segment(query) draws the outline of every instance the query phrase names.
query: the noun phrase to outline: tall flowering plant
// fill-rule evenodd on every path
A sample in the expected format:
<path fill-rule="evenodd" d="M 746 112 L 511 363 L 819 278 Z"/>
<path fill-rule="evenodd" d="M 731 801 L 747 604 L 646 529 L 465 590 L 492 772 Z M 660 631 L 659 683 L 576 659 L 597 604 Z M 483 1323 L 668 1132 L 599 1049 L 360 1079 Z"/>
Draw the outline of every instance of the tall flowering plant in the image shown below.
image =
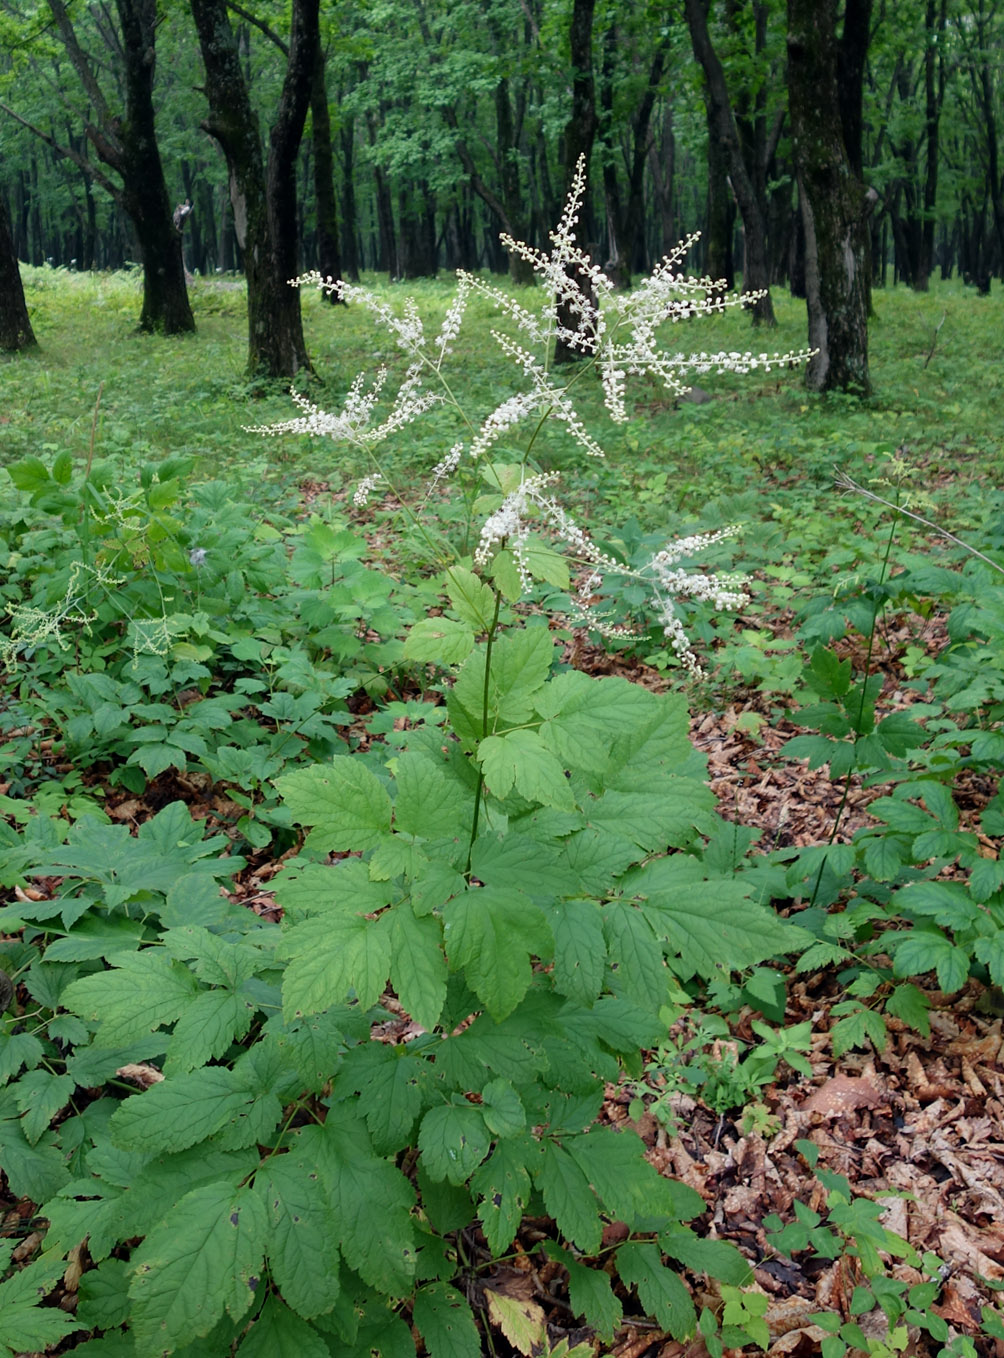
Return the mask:
<path fill-rule="evenodd" d="M 435 338 L 428 338 L 416 306 L 409 298 L 400 315 L 366 289 L 309 273 L 295 283 L 314 285 L 344 301 L 364 305 L 391 334 L 409 363 L 395 394 L 386 400 L 387 370 L 381 369 L 369 387 L 362 376 L 353 383 L 340 413 L 324 412 L 302 395 L 292 394 L 302 413 L 289 421 L 253 431 L 273 435 L 299 433 L 347 443 L 363 451 L 372 468 L 354 490 L 353 503 L 362 509 L 374 493 L 394 490 L 380 451 L 386 440 L 433 408 L 446 405 L 456 413 L 464 434 L 430 471 L 425 500 L 452 478 L 490 490 L 476 501 L 482 515 L 472 562 L 475 573 L 513 602 L 529 594 L 536 580 L 565 583 L 567 565 L 558 565 L 554 548 L 577 569 L 572 619 L 609 635 L 623 635 L 591 607 L 609 573 L 629 574 L 644 582 L 669 644 L 687 670 L 701 672 L 672 600 L 698 598 L 718 609 L 738 609 L 746 600 L 744 577 L 689 570 L 682 563 L 734 532 L 733 528 L 671 541 L 638 570 L 630 571 L 601 551 L 557 499 L 558 474 L 541 468 L 535 455 L 542 432 L 557 421 L 590 459 L 606 455 L 573 402 L 587 368 L 598 370 L 609 416 L 619 424 L 628 420 L 627 379 L 650 374 L 676 396 L 686 394 L 691 375 L 729 371 L 745 373 L 805 359 L 809 353 L 672 352 L 663 342 L 669 326 L 749 301 L 723 292 L 711 279 L 684 276 L 679 267 L 696 237 L 684 239 L 634 290 L 623 293 L 577 244 L 575 231 L 586 185 L 581 159 L 548 254 L 503 235 L 503 244 L 530 263 L 542 286 L 530 296 L 543 299 L 537 308 L 460 269 L 456 293 Z M 478 419 L 458 401 L 445 368 L 459 336 L 471 293 L 489 297 L 510 326 L 491 331 L 519 375 L 520 387 Z M 582 357 L 573 372 L 552 365 L 557 341 Z M 423 515 L 399 496 L 426 536 L 431 534 Z"/>

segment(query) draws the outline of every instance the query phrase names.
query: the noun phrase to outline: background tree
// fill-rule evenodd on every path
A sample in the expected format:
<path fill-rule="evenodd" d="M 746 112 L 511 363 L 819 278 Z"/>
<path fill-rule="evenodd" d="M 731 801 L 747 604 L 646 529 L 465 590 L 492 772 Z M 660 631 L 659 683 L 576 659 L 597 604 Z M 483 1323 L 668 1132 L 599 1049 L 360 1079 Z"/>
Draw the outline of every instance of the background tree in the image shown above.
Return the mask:
<path fill-rule="evenodd" d="M 187 295 L 180 236 L 172 221 L 172 210 L 156 136 L 153 97 L 157 11 L 156 0 L 116 0 L 117 30 L 107 9 L 101 11 L 103 23 L 90 27 L 90 50 L 85 46 L 62 0 L 47 0 L 55 30 L 86 97 L 87 107 L 81 118 L 87 142 L 102 163 L 121 179 L 118 186 L 93 164 L 85 147 L 74 144 L 71 133 L 62 141 L 5 105 L 6 111 L 43 140 L 59 158 L 67 158 L 110 193 L 131 220 L 143 266 L 144 292 L 139 325 L 144 330 L 172 334 L 189 332 L 196 328 Z M 98 78 L 98 72 L 110 64 L 121 78 L 111 94 Z"/>
<path fill-rule="evenodd" d="M 235 37 L 224 0 L 190 0 L 205 68 L 205 90 L 210 110 L 203 127 L 220 144 L 227 161 L 231 199 L 237 235 L 244 257 L 248 296 L 248 372 L 253 375 L 290 378 L 309 364 L 302 328 L 299 292 L 288 284 L 299 271 L 296 187 L 296 158 L 309 104 L 319 42 L 318 0 L 293 0 L 287 63 L 279 103 L 270 136 L 267 161 L 263 158 L 259 119 L 250 98 Z"/>
<path fill-rule="evenodd" d="M 5 203 L 0 199 L 0 349 L 11 352 L 33 347 L 36 343 L 26 305 L 17 256 L 15 252 Z"/>
<path fill-rule="evenodd" d="M 752 302 L 751 309 L 754 324 L 774 325 L 775 319 L 769 291 L 770 273 L 768 262 L 764 203 L 759 199 L 745 161 L 722 64 L 713 46 L 708 26 L 708 0 L 685 0 L 686 15 L 695 57 L 701 65 L 705 78 L 705 98 L 707 103 L 709 136 L 717 142 L 722 161 L 728 168 L 729 179 L 743 223 L 745 245 L 744 258 L 743 293 L 757 292 L 762 294 Z"/>
<path fill-rule="evenodd" d="M 867 225 L 871 202 L 861 182 L 851 169 L 842 128 L 837 76 L 837 0 L 788 0 L 788 87 L 794 151 L 805 240 L 806 282 L 809 344 L 817 351 L 807 367 L 807 385 L 815 391 L 840 390 L 862 395 L 870 393 L 867 335 L 868 307 L 868 252 Z"/>

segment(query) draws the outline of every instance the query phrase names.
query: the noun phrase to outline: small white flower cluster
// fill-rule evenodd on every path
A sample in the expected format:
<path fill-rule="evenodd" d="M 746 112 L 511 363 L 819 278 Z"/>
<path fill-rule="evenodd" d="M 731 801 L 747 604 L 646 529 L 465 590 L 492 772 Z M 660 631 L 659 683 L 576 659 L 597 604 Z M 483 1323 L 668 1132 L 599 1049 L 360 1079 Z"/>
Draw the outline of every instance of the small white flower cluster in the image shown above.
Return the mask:
<path fill-rule="evenodd" d="M 447 455 L 433 468 L 426 490 L 425 499 L 429 499 L 437 489 L 441 481 L 452 476 L 459 465 L 463 451 L 463 442 L 458 442 L 452 447 Z"/>
<path fill-rule="evenodd" d="M 370 495 L 377 485 L 384 479 L 381 473 L 377 472 L 364 477 L 359 483 L 352 497 L 354 506 L 362 509 L 367 505 Z"/>
<path fill-rule="evenodd" d="M 651 577 L 654 585 L 651 601 L 670 646 L 684 665 L 698 678 L 702 673 L 695 655 L 671 601 L 672 597 L 689 598 L 709 603 L 717 610 L 739 610 L 750 600 L 746 590 L 748 577 L 734 574 L 724 575 L 696 573 L 679 568 L 677 562 L 734 535 L 738 530 L 735 525 L 721 530 L 678 539 L 652 557 L 644 573 Z"/>
<path fill-rule="evenodd" d="M 301 417 L 269 426 L 247 426 L 246 432 L 273 436 L 293 433 L 345 441 L 365 450 L 369 450 L 440 402 L 441 396 L 420 391 L 421 373 L 417 365 L 411 365 L 398 390 L 392 408 L 382 422 L 374 425 L 371 421 L 387 376 L 386 369 L 380 369 L 368 391 L 363 388 L 365 377 L 362 373 L 354 380 L 347 394 L 340 413 L 325 412 L 296 391 L 290 391 L 292 401 L 305 413 Z"/>

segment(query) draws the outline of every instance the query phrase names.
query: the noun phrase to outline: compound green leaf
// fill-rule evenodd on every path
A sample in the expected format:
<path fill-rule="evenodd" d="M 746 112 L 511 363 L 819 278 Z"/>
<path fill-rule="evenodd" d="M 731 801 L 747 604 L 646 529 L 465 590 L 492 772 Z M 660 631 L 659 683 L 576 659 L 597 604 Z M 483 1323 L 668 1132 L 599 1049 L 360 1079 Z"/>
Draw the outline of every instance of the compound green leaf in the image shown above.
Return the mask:
<path fill-rule="evenodd" d="M 573 899 L 558 903 L 549 913 L 554 937 L 554 980 L 557 991 L 589 1007 L 598 998 L 602 987 L 606 963 L 606 945 L 600 908 L 591 900 Z"/>
<path fill-rule="evenodd" d="M 661 1250 L 693 1272 L 704 1272 L 716 1279 L 732 1286 L 741 1287 L 749 1285 L 753 1279 L 750 1264 L 733 1244 L 729 1242 L 704 1238 L 686 1226 L 677 1223 L 659 1234 L 659 1243 Z"/>
<path fill-rule="evenodd" d="M 0 1033 L 0 1085 L 4 1085 L 19 1072 L 22 1067 L 33 1069 L 41 1060 L 44 1054 L 44 1048 L 40 1040 L 32 1034 L 24 1033 L 11 1034 L 5 1031 Z"/>
<path fill-rule="evenodd" d="M 114 1142 L 124 1149 L 142 1151 L 181 1151 L 213 1135 L 252 1101 L 252 1097 L 238 1076 L 229 1068 L 213 1066 L 170 1078 L 126 1099 L 114 1113 L 110 1124 Z"/>
<path fill-rule="evenodd" d="M 606 939 L 607 959 L 613 975 L 611 988 L 639 1006 L 657 1013 L 668 997 L 669 974 L 665 965 L 662 948 L 649 922 L 638 908 L 619 900 L 608 902 L 603 911 L 603 929 Z"/>
<path fill-rule="evenodd" d="M 333 1004 L 342 1003 L 353 990 L 365 1009 L 377 1001 L 386 986 L 391 964 L 390 928 L 385 914 L 373 921 L 360 915 L 333 917 L 330 913 L 311 917 L 293 927 L 285 936 L 277 952 L 278 959 L 288 961 L 283 981 L 283 1012 L 287 1021 L 324 1010 Z"/>
<path fill-rule="evenodd" d="M 486 1157 L 491 1144 L 491 1137 L 480 1108 L 464 1103 L 439 1105 L 426 1112 L 419 1129 L 418 1144 L 426 1173 L 434 1180 L 445 1180 L 454 1185 L 463 1184 Z"/>
<path fill-rule="evenodd" d="M 566 1143 L 568 1153 L 582 1171 L 586 1179 L 612 1215 L 631 1224 L 637 1219 L 659 1211 L 663 1196 L 662 1189 L 665 1182 L 645 1158 L 645 1145 L 634 1132 L 627 1130 L 618 1132 L 609 1128 L 594 1128 L 585 1135 L 569 1138 Z"/>
<path fill-rule="evenodd" d="M 546 719 L 540 731 L 543 741 L 569 768 L 596 773 L 602 773 L 608 765 L 610 743 L 616 737 L 630 736 L 641 722 L 651 719 L 659 700 L 647 690 L 620 678 L 612 677 L 596 679 L 573 669 L 556 676 L 543 689 L 536 701 L 537 711 Z"/>
<path fill-rule="evenodd" d="M 510 1137 L 523 1130 L 526 1125 L 526 1113 L 519 1095 L 508 1080 L 496 1078 L 485 1085 L 482 1091 L 482 1101 L 481 1110 L 486 1126 L 493 1135 L 505 1138 Z"/>
<path fill-rule="evenodd" d="M 244 995 L 227 990 L 203 991 L 188 1005 L 175 1026 L 168 1048 L 165 1074 L 190 1071 L 224 1055 L 234 1041 L 244 1037 L 249 1029 L 256 1010 L 255 1004 Z"/>
<path fill-rule="evenodd" d="M 592 1255 L 600 1248 L 602 1228 L 597 1202 L 585 1174 L 568 1152 L 553 1141 L 546 1141 L 536 1180 L 548 1212 L 554 1219 L 563 1235 L 585 1254 Z"/>
<path fill-rule="evenodd" d="M 321 1170 L 338 1226 L 340 1251 L 347 1264 L 370 1286 L 395 1297 L 410 1293 L 416 1264 L 416 1251 L 411 1212 L 415 1194 L 409 1182 L 391 1161 L 375 1155 L 364 1123 L 349 1107 L 333 1106 L 323 1126 L 305 1128 L 294 1141 L 305 1164 L 316 1163 Z"/>
<path fill-rule="evenodd" d="M 160 1355 L 169 1354 L 192 1338 L 207 1335 L 225 1310 L 236 1322 L 248 1311 L 261 1284 L 268 1219 L 263 1202 L 251 1187 L 234 1189 L 230 1184 L 220 1183 L 200 1187 L 185 1195 L 146 1239 L 133 1256 L 133 1280 L 129 1290 L 134 1304 L 130 1321 L 140 1352 Z"/>
<path fill-rule="evenodd" d="M 629 879 L 633 892 L 647 898 L 647 915 L 657 934 L 668 939 L 670 946 L 692 970 L 707 978 L 720 973 L 721 968 L 743 970 L 773 956 L 801 949 L 812 940 L 806 931 L 784 920 L 773 911 L 749 900 L 742 879 L 715 879 L 699 882 L 682 881 L 672 857 L 652 862 Z"/>
<path fill-rule="evenodd" d="M 693 838 L 695 829 L 714 808 L 715 798 L 710 788 L 697 780 L 666 775 L 662 778 L 657 792 L 627 792 L 607 790 L 586 808 L 589 825 L 596 829 L 632 841 L 645 851 L 662 850 L 670 846 L 683 846 Z"/>
<path fill-rule="evenodd" d="M 482 1352 L 480 1337 L 469 1305 L 456 1289 L 443 1282 L 434 1282 L 420 1289 L 415 1296 L 413 1317 L 414 1323 L 424 1339 L 429 1358 L 479 1358 Z"/>
<path fill-rule="evenodd" d="M 237 1350 L 239 1358 L 330 1358 L 331 1349 L 314 1328 L 282 1302 L 278 1297 L 270 1296 L 266 1300 L 262 1310 Z"/>
<path fill-rule="evenodd" d="M 528 1157 L 534 1155 L 534 1148 L 525 1137 L 499 1141 L 492 1155 L 476 1170 L 471 1180 L 471 1189 L 482 1198 L 477 1210 L 490 1248 L 496 1257 L 506 1251 L 515 1237 L 530 1198 L 531 1180 L 526 1166 Z"/>
<path fill-rule="evenodd" d="M 428 1064 L 413 1056 L 407 1046 L 368 1042 L 356 1046 L 347 1054 L 340 1077 L 345 1087 L 359 1094 L 366 1121 L 378 1152 L 393 1153 L 407 1145 L 415 1122 L 423 1107 L 423 1085 L 427 1083 Z"/>
<path fill-rule="evenodd" d="M 271 1275 L 287 1304 L 302 1317 L 310 1318 L 330 1311 L 337 1300 L 340 1290 L 338 1239 L 338 1223 L 330 1207 L 318 1169 L 293 1154 L 272 1156 L 257 1177 L 255 1187 L 265 1205 L 269 1220 L 267 1247 Z"/>
<path fill-rule="evenodd" d="M 328 851 L 360 851 L 376 847 L 390 832 L 391 801 L 387 791 L 373 773 L 360 761 L 349 756 L 337 757 L 327 766 L 314 765 L 296 770 L 275 780 L 275 784 L 295 823 L 313 827 L 306 839 L 306 845 Z"/>
<path fill-rule="evenodd" d="M 532 977 L 530 955 L 549 954 L 553 943 L 543 912 L 520 892 L 499 887 L 483 887 L 469 890 L 443 907 L 446 947 L 452 970 L 464 968 L 466 981 L 497 1022 L 514 1010 L 528 990 Z"/>
<path fill-rule="evenodd" d="M 440 921 L 431 915 L 416 916 L 409 903 L 405 902 L 388 914 L 391 939 L 390 975 L 398 998 L 410 1016 L 428 1031 L 434 1028 L 440 1017 L 447 993 L 447 968 L 443 945 L 443 930 Z"/>
<path fill-rule="evenodd" d="M 161 949 L 147 948 L 137 953 L 117 955 L 110 969 L 72 981 L 62 992 L 61 1005 L 88 1020 L 101 1020 L 94 1044 L 101 1047 L 124 1046 L 178 1018 L 200 989 L 197 979 L 189 968 L 170 958 Z"/>
<path fill-rule="evenodd" d="M 689 1292 L 678 1274 L 663 1265 L 658 1246 L 648 1243 L 628 1242 L 620 1246 L 616 1258 L 617 1271 L 626 1285 L 635 1287 L 646 1314 L 653 1315 L 663 1327 L 677 1340 L 683 1340 L 695 1330 L 696 1314 Z"/>
<path fill-rule="evenodd" d="M 553 1242 L 544 1242 L 545 1253 L 566 1268 L 569 1280 L 569 1297 L 573 1314 L 594 1328 L 605 1343 L 611 1343 L 615 1331 L 622 1319 L 623 1309 L 620 1301 L 613 1291 L 611 1276 L 604 1270 L 590 1267 L 577 1260 L 573 1254 Z"/>
<path fill-rule="evenodd" d="M 446 573 L 447 590 L 452 608 L 465 621 L 482 633 L 491 629 L 496 599 L 491 588 L 475 574 L 462 566 L 453 566 Z"/>
<path fill-rule="evenodd" d="M 399 755 L 394 762 L 397 790 L 394 806 L 394 826 L 397 831 L 424 839 L 451 838 L 460 835 L 469 824 L 472 814 L 470 793 L 423 752 L 413 751 Z"/>
<path fill-rule="evenodd" d="M 48 1128 L 52 1119 L 69 1101 L 76 1087 L 75 1081 L 68 1075 L 56 1075 L 44 1069 L 35 1069 L 23 1076 L 12 1088 L 13 1096 L 22 1114 L 21 1125 L 28 1143 L 34 1146 Z"/>
<path fill-rule="evenodd" d="M 79 1328 L 79 1322 L 57 1308 L 49 1307 L 43 1308 L 39 1305 L 65 1270 L 65 1261 L 42 1258 L 17 1271 L 0 1285 L 0 1345 L 19 1354 L 42 1352 L 56 1344 L 69 1332 Z"/>
<path fill-rule="evenodd" d="M 475 639 L 472 627 L 466 622 L 439 616 L 422 618 L 412 626 L 405 641 L 403 653 L 405 660 L 424 662 L 446 666 L 457 664 L 465 660 L 474 647 Z"/>
<path fill-rule="evenodd" d="M 568 811 L 575 810 L 575 800 L 561 763 L 543 744 L 537 732 L 527 729 L 519 729 L 500 736 L 490 736 L 480 743 L 477 754 L 489 791 L 499 799 L 504 799 L 513 788 L 528 801 Z"/>

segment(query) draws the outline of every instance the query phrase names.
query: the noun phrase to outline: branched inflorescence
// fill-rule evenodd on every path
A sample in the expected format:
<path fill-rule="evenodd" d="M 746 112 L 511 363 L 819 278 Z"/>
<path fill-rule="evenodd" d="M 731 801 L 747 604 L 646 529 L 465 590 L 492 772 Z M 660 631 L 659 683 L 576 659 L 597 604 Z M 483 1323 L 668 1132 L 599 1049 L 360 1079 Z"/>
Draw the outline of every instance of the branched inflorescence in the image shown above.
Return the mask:
<path fill-rule="evenodd" d="M 745 373 L 803 361 L 810 353 L 672 352 L 663 347 L 665 326 L 754 301 L 725 292 L 722 282 L 687 276 L 681 266 L 697 236 L 687 237 L 634 289 L 623 293 L 576 242 L 576 228 L 585 190 L 584 162 L 580 161 L 548 253 L 503 235 L 504 246 L 530 264 L 542 287 L 528 298 L 544 297 L 537 308 L 472 274 L 459 270 L 457 291 L 435 338 L 428 339 L 414 302 L 407 299 L 400 314 L 363 287 L 308 274 L 294 282 L 300 286 L 316 286 L 346 302 L 361 304 L 391 335 L 409 364 L 388 412 L 377 418 L 387 375 L 383 369 L 368 389 L 361 376 L 353 383 L 340 413 L 328 414 L 294 393 L 301 417 L 254 432 L 307 434 L 345 441 L 368 453 L 375 470 L 361 480 L 352 499 L 360 509 L 386 476 L 376 456 L 377 445 L 438 403 L 452 404 L 468 432 L 431 472 L 425 499 L 462 468 L 481 462 L 485 478 L 498 488 L 498 474 L 487 458 L 494 448 L 519 442 L 520 483 L 499 496 L 483 522 L 475 554 L 475 567 L 490 575 L 497 552 L 510 551 L 525 591 L 533 586 L 529 538 L 539 532 L 550 538 L 580 567 L 580 584 L 573 605 L 574 620 L 611 636 L 627 635 L 596 613 L 592 603 L 607 574 L 629 575 L 644 582 L 671 649 L 692 673 L 700 670 L 672 600 L 684 598 L 707 602 L 717 609 L 737 609 L 746 602 L 745 578 L 687 570 L 680 563 L 735 532 L 734 528 L 677 540 L 656 554 L 639 571 L 631 571 L 599 550 L 553 496 L 556 475 L 538 470 L 528 461 L 540 429 L 551 421 L 559 421 L 589 457 L 602 458 L 605 452 L 584 424 L 571 398 L 571 382 L 558 380 L 550 364 L 557 341 L 598 368 L 608 412 L 617 423 L 627 420 L 626 393 L 628 377 L 653 376 L 675 395 L 685 394 L 692 376 L 729 371 Z M 473 420 L 456 400 L 442 370 L 458 336 L 470 295 L 476 292 L 492 302 L 508 323 L 508 332 L 493 330 L 493 338 L 520 374 L 525 387 L 505 396 L 487 415 Z M 427 379 L 440 388 L 434 395 L 422 388 Z"/>

